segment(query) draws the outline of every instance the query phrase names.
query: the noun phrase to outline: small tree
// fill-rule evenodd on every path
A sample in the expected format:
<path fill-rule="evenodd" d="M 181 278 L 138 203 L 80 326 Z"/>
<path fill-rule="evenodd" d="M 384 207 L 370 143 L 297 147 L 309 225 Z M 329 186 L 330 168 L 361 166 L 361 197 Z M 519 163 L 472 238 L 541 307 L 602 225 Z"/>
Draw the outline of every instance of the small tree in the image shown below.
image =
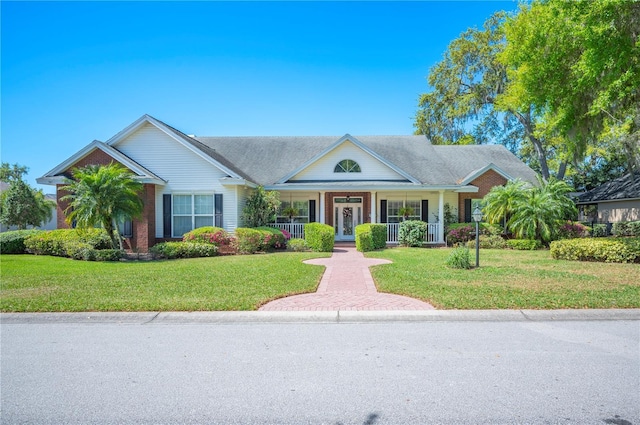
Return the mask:
<path fill-rule="evenodd" d="M 260 185 L 248 198 L 242 213 L 242 218 L 246 227 L 254 228 L 268 225 L 276 221 L 277 213 L 280 206 L 279 193 L 274 191 L 267 191 Z"/>
<path fill-rule="evenodd" d="M 73 180 L 69 180 L 69 184 L 62 189 L 70 194 L 60 198 L 64 201 L 70 201 L 69 206 L 65 212 L 68 224 L 75 221 L 78 228 L 90 228 L 100 224 L 109 235 L 114 249 L 118 248 L 122 249 L 122 239 L 116 234 L 118 221 L 136 218 L 143 212 L 143 204 L 139 194 L 143 188 L 143 184 L 133 179 L 134 175 L 118 163 L 112 163 L 106 166 L 94 165 L 72 170 Z"/>
<path fill-rule="evenodd" d="M 23 175 L 27 173 L 28 167 L 17 164 L 2 163 L 0 167 L 0 180 L 9 184 L 9 189 L 2 193 L 2 197 L 0 205 L 0 222 L 8 226 L 16 226 L 20 229 L 24 229 L 30 226 L 38 227 L 52 218 L 52 209 L 56 207 L 54 202 L 46 199 L 42 191 L 35 189 L 22 180 Z"/>

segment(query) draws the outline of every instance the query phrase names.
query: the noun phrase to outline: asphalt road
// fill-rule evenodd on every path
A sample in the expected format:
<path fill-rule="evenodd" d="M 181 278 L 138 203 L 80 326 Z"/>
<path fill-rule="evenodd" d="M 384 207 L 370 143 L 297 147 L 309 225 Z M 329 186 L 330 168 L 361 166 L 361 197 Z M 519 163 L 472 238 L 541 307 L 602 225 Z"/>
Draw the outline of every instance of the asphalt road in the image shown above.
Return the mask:
<path fill-rule="evenodd" d="M 3 316 L 1 327 L 1 416 L 3 424 L 455 424 L 640 424 L 640 320 L 630 320 L 511 320 L 495 319 L 459 320 L 375 321 L 328 322 L 321 320 L 261 323 L 238 320 L 214 320 L 158 319 L 153 312 L 141 315 L 107 315 L 97 319 L 77 320 L 79 316 Z"/>

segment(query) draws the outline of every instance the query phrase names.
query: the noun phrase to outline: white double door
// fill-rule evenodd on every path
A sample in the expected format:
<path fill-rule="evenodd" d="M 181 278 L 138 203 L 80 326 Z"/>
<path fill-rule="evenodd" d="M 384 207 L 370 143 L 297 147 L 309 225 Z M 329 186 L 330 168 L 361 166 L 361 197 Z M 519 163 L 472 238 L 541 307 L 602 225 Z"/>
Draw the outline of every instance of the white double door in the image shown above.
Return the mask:
<path fill-rule="evenodd" d="M 336 240 L 343 241 L 351 241 L 355 240 L 355 227 L 363 222 L 362 217 L 363 210 L 362 203 L 338 203 L 334 204 Z"/>

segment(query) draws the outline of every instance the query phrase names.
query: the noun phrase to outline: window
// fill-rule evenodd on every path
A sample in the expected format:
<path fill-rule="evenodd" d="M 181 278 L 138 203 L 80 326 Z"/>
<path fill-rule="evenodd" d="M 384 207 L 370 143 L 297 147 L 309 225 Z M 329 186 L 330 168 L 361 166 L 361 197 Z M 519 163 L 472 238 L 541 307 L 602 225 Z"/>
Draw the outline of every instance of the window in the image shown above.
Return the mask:
<path fill-rule="evenodd" d="M 421 208 L 422 204 L 421 200 L 409 200 L 403 201 L 387 200 L 387 223 L 398 223 L 403 221 L 404 217 L 401 213 L 401 208 L 412 208 L 412 213 L 405 219 L 410 220 L 421 220 Z"/>
<path fill-rule="evenodd" d="M 120 235 L 121 236 L 125 238 L 129 238 L 133 237 L 133 231 L 132 220 L 128 219 L 126 220 L 120 220 L 118 223 L 118 228 Z"/>
<path fill-rule="evenodd" d="M 173 237 L 180 237 L 184 234 L 196 228 L 214 225 L 214 208 L 213 195 L 173 195 Z"/>
<path fill-rule="evenodd" d="M 304 200 L 302 201 L 282 201 L 278 212 L 277 223 L 309 223 L 309 201 Z M 296 209 L 295 214 L 291 218 L 283 213 L 290 208 Z"/>
<path fill-rule="evenodd" d="M 334 171 L 336 173 L 358 173 L 362 171 L 358 163 L 350 159 L 346 159 L 341 161 L 335 166 Z"/>

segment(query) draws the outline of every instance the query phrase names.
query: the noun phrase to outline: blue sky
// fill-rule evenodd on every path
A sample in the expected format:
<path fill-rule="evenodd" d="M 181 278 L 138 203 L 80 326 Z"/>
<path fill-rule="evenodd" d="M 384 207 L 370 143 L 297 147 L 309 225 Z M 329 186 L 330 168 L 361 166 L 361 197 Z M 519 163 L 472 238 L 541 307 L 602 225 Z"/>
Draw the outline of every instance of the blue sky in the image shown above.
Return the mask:
<path fill-rule="evenodd" d="M 326 2 L 1 2 L 1 161 L 29 166 L 28 182 L 53 194 L 54 187 L 36 185 L 35 180 L 95 139 L 106 141 L 146 112 L 188 134 L 207 136 L 242 135 L 320 135 L 411 134 L 419 94 L 428 90 L 426 78 L 430 68 L 441 59 L 448 43 L 469 27 L 479 27 L 494 11 L 518 9 L 515 1 Z"/>

